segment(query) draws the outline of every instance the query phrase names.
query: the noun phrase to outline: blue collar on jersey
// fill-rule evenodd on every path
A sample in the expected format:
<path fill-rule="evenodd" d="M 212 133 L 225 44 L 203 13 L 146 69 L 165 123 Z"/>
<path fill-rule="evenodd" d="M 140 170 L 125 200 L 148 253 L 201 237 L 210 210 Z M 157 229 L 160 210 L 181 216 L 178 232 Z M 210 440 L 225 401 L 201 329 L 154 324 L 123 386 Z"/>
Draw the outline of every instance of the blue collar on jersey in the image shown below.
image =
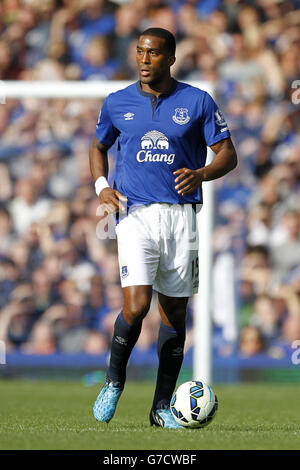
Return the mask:
<path fill-rule="evenodd" d="M 153 95 L 155 99 L 157 97 L 152 93 L 148 93 L 148 92 L 143 90 L 142 87 L 140 80 L 139 79 L 136 83 L 136 87 L 137 87 L 139 93 L 144 96 L 148 96 L 150 99 Z M 177 86 L 178 83 L 176 79 L 175 81 L 175 78 L 172 78 L 172 84 L 168 91 L 165 92 L 160 95 L 170 95 L 174 91 Z"/>
<path fill-rule="evenodd" d="M 136 84 L 137 89 L 139 93 L 143 96 L 148 97 L 151 99 L 152 109 L 154 110 L 156 106 L 157 101 L 157 97 L 152 93 L 146 92 L 142 89 L 140 81 L 137 81 Z M 160 97 L 161 96 L 167 96 L 171 94 L 176 88 L 178 83 L 173 77 L 172 79 L 172 83 L 170 88 L 165 93 L 161 93 Z"/>
<path fill-rule="evenodd" d="M 148 97 L 154 97 L 156 100 L 156 96 L 154 94 L 147 92 L 146 92 L 142 89 L 140 81 L 137 81 L 136 84 L 138 92 L 142 95 Z M 170 89 L 164 93 L 160 94 L 163 95 L 168 95 L 172 93 L 176 88 L 178 83 L 173 77 L 172 79 L 172 83 Z"/>

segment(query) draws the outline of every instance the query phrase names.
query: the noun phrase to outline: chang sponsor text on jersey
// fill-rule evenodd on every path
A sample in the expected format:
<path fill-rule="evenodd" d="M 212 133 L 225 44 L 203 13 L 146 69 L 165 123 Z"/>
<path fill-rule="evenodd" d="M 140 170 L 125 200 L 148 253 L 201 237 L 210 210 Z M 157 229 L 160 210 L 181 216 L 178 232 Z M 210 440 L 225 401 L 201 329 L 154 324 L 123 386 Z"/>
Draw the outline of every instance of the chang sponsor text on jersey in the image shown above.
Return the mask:
<path fill-rule="evenodd" d="M 171 89 L 157 97 L 142 90 L 140 82 L 135 83 L 122 90 L 110 94 L 104 101 L 101 112 L 101 118 L 96 126 L 95 135 L 100 142 L 109 147 L 117 140 L 117 154 L 114 187 L 128 198 L 128 206 L 161 202 L 173 204 L 196 203 L 202 203 L 202 191 L 200 187 L 191 194 L 184 196 L 177 193 L 174 182 L 174 171 L 181 168 L 188 168 L 193 170 L 205 166 L 207 154 L 207 146 L 211 146 L 219 141 L 230 137 L 229 131 L 222 115 L 216 104 L 209 94 L 198 88 L 173 80 Z"/>

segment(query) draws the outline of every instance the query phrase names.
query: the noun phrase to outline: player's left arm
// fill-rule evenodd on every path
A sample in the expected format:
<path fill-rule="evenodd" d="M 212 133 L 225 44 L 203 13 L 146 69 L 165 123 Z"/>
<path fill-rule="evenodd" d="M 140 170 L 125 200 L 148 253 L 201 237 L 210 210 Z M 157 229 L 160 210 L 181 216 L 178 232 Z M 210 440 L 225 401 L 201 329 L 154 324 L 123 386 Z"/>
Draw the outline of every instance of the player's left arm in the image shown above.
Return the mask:
<path fill-rule="evenodd" d="M 186 168 L 182 168 L 175 171 L 172 173 L 176 176 L 175 181 L 175 188 L 179 194 L 185 196 L 195 191 L 200 186 L 203 181 L 210 181 L 219 178 L 223 176 L 232 170 L 237 166 L 237 155 L 233 144 L 231 138 L 226 138 L 214 144 L 210 147 L 215 154 L 214 158 L 210 164 L 199 169 L 193 170 Z"/>

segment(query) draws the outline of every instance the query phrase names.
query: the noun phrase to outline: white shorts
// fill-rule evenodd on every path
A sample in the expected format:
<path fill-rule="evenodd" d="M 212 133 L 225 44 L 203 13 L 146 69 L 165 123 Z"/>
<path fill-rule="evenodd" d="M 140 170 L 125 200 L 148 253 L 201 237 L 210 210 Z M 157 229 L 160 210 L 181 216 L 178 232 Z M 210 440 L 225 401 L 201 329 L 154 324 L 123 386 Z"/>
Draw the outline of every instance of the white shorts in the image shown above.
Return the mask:
<path fill-rule="evenodd" d="M 198 236 L 195 210 L 191 204 L 177 204 L 155 203 L 143 206 L 139 206 L 130 211 L 128 215 L 122 218 L 116 228 L 118 244 L 118 253 L 121 283 L 122 287 L 138 285 L 152 285 L 155 290 L 167 296 L 174 297 L 189 297 L 198 291 L 199 278 L 198 261 Z"/>

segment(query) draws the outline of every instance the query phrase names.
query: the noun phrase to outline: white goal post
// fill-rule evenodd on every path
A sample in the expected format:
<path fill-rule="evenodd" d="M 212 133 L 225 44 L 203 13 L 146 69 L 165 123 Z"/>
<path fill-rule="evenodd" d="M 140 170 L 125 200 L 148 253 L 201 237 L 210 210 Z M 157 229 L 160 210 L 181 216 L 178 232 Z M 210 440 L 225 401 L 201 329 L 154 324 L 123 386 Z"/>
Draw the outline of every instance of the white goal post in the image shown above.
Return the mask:
<path fill-rule="evenodd" d="M 193 356 L 193 378 L 210 384 L 212 380 L 211 337 L 211 303 L 212 295 L 211 278 L 212 256 L 212 235 L 214 204 L 213 182 L 205 182 L 203 186 L 204 206 L 197 216 L 199 233 L 199 277 L 200 281 L 199 292 L 193 298 L 194 351 Z M 103 99 L 110 93 L 124 88 L 132 83 L 132 81 L 114 81 L 105 80 L 101 81 L 1 81 L 1 103 L 5 103 L 5 99 L 22 99 L 26 98 L 55 99 Z M 211 83 L 202 81 L 193 81 L 187 83 L 204 90 L 214 97 L 215 90 Z M 212 157 L 212 151 L 208 148 L 208 162 Z"/>

